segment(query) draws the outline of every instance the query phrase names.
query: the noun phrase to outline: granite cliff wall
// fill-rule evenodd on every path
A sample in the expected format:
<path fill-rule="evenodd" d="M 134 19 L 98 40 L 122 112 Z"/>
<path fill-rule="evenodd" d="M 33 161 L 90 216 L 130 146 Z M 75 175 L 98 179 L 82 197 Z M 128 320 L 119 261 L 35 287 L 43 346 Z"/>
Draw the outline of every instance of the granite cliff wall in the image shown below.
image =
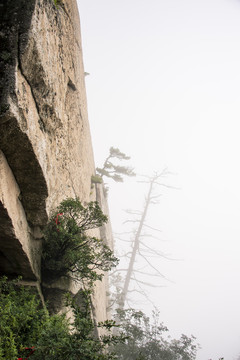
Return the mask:
<path fill-rule="evenodd" d="M 91 189 L 91 177 L 95 170 L 87 112 L 87 105 L 85 88 L 80 29 L 77 5 L 75 0 L 65 0 L 57 8 L 52 0 L 0 0 L 0 47 L 0 161 L 0 273 L 14 276 L 21 274 L 26 281 L 41 283 L 40 264 L 41 242 L 41 230 L 53 209 L 65 198 L 78 196 L 83 203 L 98 198 L 103 205 L 105 201 L 100 184 Z M 100 320 L 106 316 L 105 282 L 96 287 L 96 315 Z M 63 303 L 55 301 L 60 293 L 71 285 L 60 281 L 49 289 L 45 288 L 46 296 L 56 305 L 54 310 L 59 310 Z M 111 230 L 109 225 L 101 232 L 111 239 Z M 72 291 L 77 293 L 78 287 L 72 285 Z M 96 230 L 96 236 L 100 235 L 100 231 Z"/>

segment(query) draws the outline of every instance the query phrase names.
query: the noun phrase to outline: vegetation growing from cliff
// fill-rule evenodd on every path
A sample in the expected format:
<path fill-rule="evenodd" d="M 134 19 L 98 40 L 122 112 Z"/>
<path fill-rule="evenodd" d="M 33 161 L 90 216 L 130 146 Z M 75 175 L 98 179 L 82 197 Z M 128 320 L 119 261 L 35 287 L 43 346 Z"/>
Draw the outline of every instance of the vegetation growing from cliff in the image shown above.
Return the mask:
<path fill-rule="evenodd" d="M 42 256 L 42 271 L 44 280 L 55 279 L 64 276 L 69 276 L 75 279 L 80 280 L 88 284 L 88 286 L 93 284 L 97 280 L 101 280 L 105 271 L 107 271 L 117 264 L 118 260 L 114 255 L 111 249 L 105 244 L 103 239 L 99 239 L 90 235 L 90 231 L 101 226 L 107 222 L 107 218 L 102 212 L 97 202 L 90 202 L 84 207 L 78 199 L 67 199 L 62 202 L 50 219 L 44 231 L 44 236 Z"/>
<path fill-rule="evenodd" d="M 110 178 L 117 182 L 123 182 L 123 176 L 134 176 L 136 175 L 133 170 L 133 168 L 116 164 L 113 163 L 113 159 L 116 159 L 121 161 L 124 160 L 128 160 L 131 158 L 130 157 L 123 153 L 117 148 L 111 147 L 109 151 L 109 154 L 104 163 L 102 167 L 102 168 L 97 167 L 96 169 L 97 173 L 101 178 L 106 177 Z"/>
<path fill-rule="evenodd" d="M 42 307 L 39 298 L 28 289 L 20 285 L 18 281 L 8 281 L 6 277 L 2 277 L 0 281 L 0 360 L 15 360 L 20 357 L 24 360 L 30 351 L 25 348 L 32 349 L 31 359 L 52 360 L 108 360 L 116 358 L 111 351 L 105 351 L 107 346 L 123 340 L 121 336 L 112 336 L 110 331 L 115 322 L 107 321 L 95 325 L 91 317 L 90 304 L 90 295 L 88 291 L 84 292 L 84 301 L 81 306 L 81 308 L 76 305 L 73 299 L 69 297 L 68 304 L 71 307 L 74 314 L 74 320 L 72 324 L 67 320 L 65 315 L 49 315 L 48 311 Z M 101 337 L 96 337 L 96 329 L 99 327 L 106 329 L 105 335 Z M 69 329 L 74 328 L 74 332 Z"/>
<path fill-rule="evenodd" d="M 152 360 L 195 360 L 198 347 L 194 337 L 181 336 L 180 340 L 170 340 L 163 337 L 167 329 L 159 320 L 159 314 L 155 312 L 153 324 L 143 312 L 132 309 L 118 311 L 119 335 L 112 335 L 111 330 L 115 325 L 114 321 L 107 321 L 95 324 L 91 315 L 91 302 L 90 297 L 91 291 L 83 291 L 81 307 L 76 304 L 73 298 L 69 296 L 66 300 L 74 314 L 74 319 L 71 323 L 64 314 L 60 315 L 49 315 L 47 309 L 43 307 L 39 298 L 33 291 L 20 285 L 19 280 L 8 281 L 6 277 L 1 277 L 0 285 L 0 360 L 8 360 L 25 359 L 30 352 L 26 348 L 33 350 L 31 360 L 37 359 L 46 360 Z M 96 333 L 98 328 L 105 329 L 105 335 L 98 337 Z"/>
<path fill-rule="evenodd" d="M 149 320 L 141 311 L 129 310 L 121 310 L 118 314 L 119 332 L 114 336 L 111 331 L 115 323 L 110 320 L 96 324 L 92 316 L 91 303 L 92 286 L 88 287 L 88 290 L 82 290 L 81 303 L 79 307 L 69 294 L 66 300 L 74 315 L 72 322 L 64 315 L 50 315 L 41 302 L 38 295 L 29 289 L 20 285 L 18 280 L 9 281 L 4 276 L 0 281 L 0 360 L 22 360 L 28 358 L 30 348 L 31 354 L 30 359 L 53 360 L 155 360 L 161 359 L 168 360 L 195 360 L 196 348 L 193 338 L 189 338 L 184 335 L 178 340 L 165 341 L 162 334 L 167 329 L 156 321 L 152 326 Z M 44 269 L 56 276 L 55 265 L 62 275 L 62 268 L 72 272 L 78 267 L 76 274 L 88 284 L 93 285 L 95 281 L 103 277 L 97 273 L 97 269 L 104 271 L 112 266 L 116 260 L 109 248 L 102 247 L 104 241 L 96 239 L 101 246 L 93 249 L 93 253 L 88 249 L 82 248 L 95 245 L 89 239 L 93 238 L 85 233 L 99 226 L 107 220 L 99 208 L 98 203 L 89 203 L 84 207 L 79 200 L 67 199 L 61 203 L 59 207 L 52 217 L 45 231 L 44 254 L 44 264 L 50 264 Z M 71 258 L 74 266 L 71 271 L 66 265 Z M 98 337 L 98 328 L 106 329 L 104 335 Z M 74 253 L 75 250 L 81 253 L 81 256 Z M 97 268 L 93 267 L 95 263 L 100 264 Z M 54 261 L 50 263 L 50 253 Z M 46 241 L 53 242 L 51 246 Z M 87 261 L 82 259 L 86 255 Z M 79 272 L 83 270 L 83 276 Z M 73 261 L 77 259 L 77 263 Z"/>
<path fill-rule="evenodd" d="M 43 325 L 47 320 L 47 314 L 45 310 L 38 308 L 40 302 L 30 290 L 22 287 L 16 286 L 17 281 L 7 282 L 7 277 L 2 277 L 0 281 L 0 358 L 1 360 L 5 359 L 16 360 L 24 346 L 35 344 L 37 342 L 38 336 L 41 331 Z"/>
<path fill-rule="evenodd" d="M 44 231 L 44 236 L 42 260 L 42 268 L 45 279 L 56 279 L 60 276 L 69 276 L 81 281 L 88 286 L 88 290 L 82 290 L 82 299 L 80 308 L 69 295 L 67 304 L 75 315 L 72 324 L 64 315 L 49 315 L 47 309 L 43 307 L 37 295 L 19 285 L 18 281 L 7 281 L 6 276 L 0 280 L 0 359 L 16 360 L 20 356 L 27 358 L 26 349 L 32 352 L 31 359 L 62 360 L 108 360 L 116 358 L 111 351 L 106 351 L 107 345 L 123 340 L 121 336 L 112 336 L 111 331 L 114 322 L 108 320 L 95 325 L 91 311 L 91 298 L 94 282 L 102 279 L 104 271 L 108 271 L 117 263 L 117 259 L 111 250 L 103 241 L 90 235 L 90 231 L 101 226 L 107 221 L 107 217 L 103 214 L 97 202 L 90 202 L 84 207 L 78 199 L 67 199 L 62 202 L 49 221 Z M 98 337 L 98 327 L 106 329 L 105 335 Z"/>
<path fill-rule="evenodd" d="M 62 0 L 53 0 L 55 6 L 57 7 L 61 4 Z"/>

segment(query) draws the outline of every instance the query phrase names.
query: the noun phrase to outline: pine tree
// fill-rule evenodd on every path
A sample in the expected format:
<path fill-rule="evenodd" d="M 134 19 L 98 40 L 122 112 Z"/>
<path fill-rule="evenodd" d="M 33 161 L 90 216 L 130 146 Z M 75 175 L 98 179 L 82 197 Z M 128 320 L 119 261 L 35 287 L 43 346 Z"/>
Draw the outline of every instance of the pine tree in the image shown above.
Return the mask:
<path fill-rule="evenodd" d="M 134 172 L 132 167 L 123 166 L 121 165 L 115 164 L 111 161 L 114 159 L 117 159 L 121 161 L 124 160 L 128 160 L 131 158 L 130 157 L 123 153 L 117 148 L 111 147 L 109 151 L 109 154 L 104 163 L 102 168 L 96 167 L 96 171 L 101 178 L 106 177 L 110 178 L 117 182 L 123 182 L 123 176 L 133 176 L 137 175 Z"/>

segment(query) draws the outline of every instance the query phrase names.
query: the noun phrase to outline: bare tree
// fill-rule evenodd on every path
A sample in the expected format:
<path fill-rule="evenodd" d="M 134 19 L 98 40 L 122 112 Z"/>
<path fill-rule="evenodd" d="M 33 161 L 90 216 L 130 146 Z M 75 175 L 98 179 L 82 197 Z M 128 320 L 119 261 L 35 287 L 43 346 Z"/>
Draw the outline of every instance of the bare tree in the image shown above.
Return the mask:
<path fill-rule="evenodd" d="M 166 278 L 152 262 L 150 257 L 162 257 L 167 258 L 167 256 L 163 253 L 154 249 L 146 243 L 146 237 L 154 238 L 158 238 L 153 234 L 161 231 L 147 224 L 147 216 L 150 206 L 158 204 L 161 194 L 155 192 L 158 187 L 165 187 L 172 188 L 172 186 L 166 185 L 163 180 L 169 173 L 166 168 L 160 173 L 156 173 L 151 177 L 146 176 L 146 178 L 140 182 L 148 184 L 148 190 L 143 207 L 143 211 L 128 211 L 129 214 L 135 216 L 135 219 L 129 219 L 124 223 L 130 223 L 137 224 L 137 227 L 134 233 L 134 238 L 131 242 L 132 248 L 130 252 L 123 255 L 129 258 L 128 268 L 124 269 L 119 269 L 115 270 L 115 275 L 117 274 L 118 277 L 115 278 L 115 285 L 117 282 L 118 292 L 118 304 L 120 308 L 124 308 L 128 296 L 130 292 L 138 292 L 147 297 L 146 291 L 143 289 L 147 286 L 156 286 L 149 282 L 143 280 L 146 276 Z M 140 268 L 136 269 L 136 260 L 139 255 L 144 261 L 145 265 Z M 123 274 L 123 283 L 120 293 L 119 291 L 119 273 Z M 137 286 L 137 288 L 130 290 L 130 281 L 134 281 Z M 146 271 L 146 267 L 150 270 L 151 271 Z M 129 241 L 128 239 L 123 241 Z"/>

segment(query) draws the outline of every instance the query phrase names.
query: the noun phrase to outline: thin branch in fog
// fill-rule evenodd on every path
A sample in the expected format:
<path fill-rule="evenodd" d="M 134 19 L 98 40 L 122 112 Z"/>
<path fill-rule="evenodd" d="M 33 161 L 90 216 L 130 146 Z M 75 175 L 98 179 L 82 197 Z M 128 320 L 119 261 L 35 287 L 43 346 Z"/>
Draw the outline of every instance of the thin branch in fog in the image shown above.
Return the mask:
<path fill-rule="evenodd" d="M 150 229 L 158 232 L 162 232 L 162 230 L 155 228 L 146 224 L 144 224 L 144 226 Z"/>
<path fill-rule="evenodd" d="M 141 215 L 141 211 L 137 210 L 126 209 L 125 212 L 132 215 Z"/>
<path fill-rule="evenodd" d="M 138 289 L 133 289 L 128 291 L 130 293 L 138 292 L 136 293 L 138 293 L 142 295 L 143 295 L 143 291 L 137 290 Z"/>
<path fill-rule="evenodd" d="M 142 234 L 144 235 L 140 235 L 140 239 L 141 238 L 145 239 L 143 238 L 149 238 L 163 242 L 165 242 L 167 241 L 159 237 L 155 236 L 151 234 Z"/>
<path fill-rule="evenodd" d="M 142 271 L 134 270 L 134 273 L 136 273 L 148 276 L 155 277 L 160 277 L 159 274 L 155 273 L 156 274 L 144 272 Z"/>
<path fill-rule="evenodd" d="M 158 288 L 162 287 L 164 286 L 158 285 L 154 285 L 151 283 L 146 282 L 139 280 L 135 278 L 131 278 L 131 280 L 137 281 L 135 282 L 137 283 L 149 286 L 149 287 Z"/>
<path fill-rule="evenodd" d="M 127 220 L 122 223 L 122 224 L 131 223 L 138 223 L 141 221 L 137 219 L 133 219 L 131 220 Z"/>
<path fill-rule="evenodd" d="M 157 183 L 157 185 L 172 189 L 179 190 L 180 190 L 180 188 L 170 185 L 169 185 L 162 183 L 155 182 L 156 185 Z"/>
<path fill-rule="evenodd" d="M 132 231 L 120 232 L 121 233 L 115 232 L 113 233 L 115 237 L 116 234 L 117 236 L 122 235 L 128 234 L 132 234 L 137 230 L 130 230 Z"/>
<path fill-rule="evenodd" d="M 153 195 L 150 197 L 150 201 L 155 200 L 153 199 L 157 199 L 163 195 L 161 194 L 157 194 L 159 195 Z"/>
<path fill-rule="evenodd" d="M 152 265 L 144 255 L 142 255 L 142 256 L 147 263 L 148 263 L 150 267 L 154 269 L 158 274 L 159 272 L 159 276 L 160 276 L 165 279 L 169 281 L 171 281 L 165 277 L 156 267 Z"/>
<path fill-rule="evenodd" d="M 167 259 L 169 259 L 166 254 L 165 254 L 162 252 L 158 251 L 154 249 L 153 249 L 141 241 L 140 244 L 141 242 L 141 246 L 142 245 L 148 249 L 148 250 L 156 252 L 156 254 Z"/>
<path fill-rule="evenodd" d="M 127 271 L 126 267 L 125 269 L 117 269 L 113 271 L 109 274 L 111 276 L 115 274 L 115 273 L 122 272 L 126 272 Z"/>
<path fill-rule="evenodd" d="M 120 259 L 122 257 L 127 257 L 131 255 L 132 253 L 133 252 L 129 252 L 125 253 L 123 255 L 119 255 Z"/>
<path fill-rule="evenodd" d="M 155 306 L 151 299 L 150 298 L 147 294 L 146 291 L 143 290 L 139 283 L 137 283 L 137 286 L 140 288 L 141 294 L 153 305 L 151 306 Z"/>

